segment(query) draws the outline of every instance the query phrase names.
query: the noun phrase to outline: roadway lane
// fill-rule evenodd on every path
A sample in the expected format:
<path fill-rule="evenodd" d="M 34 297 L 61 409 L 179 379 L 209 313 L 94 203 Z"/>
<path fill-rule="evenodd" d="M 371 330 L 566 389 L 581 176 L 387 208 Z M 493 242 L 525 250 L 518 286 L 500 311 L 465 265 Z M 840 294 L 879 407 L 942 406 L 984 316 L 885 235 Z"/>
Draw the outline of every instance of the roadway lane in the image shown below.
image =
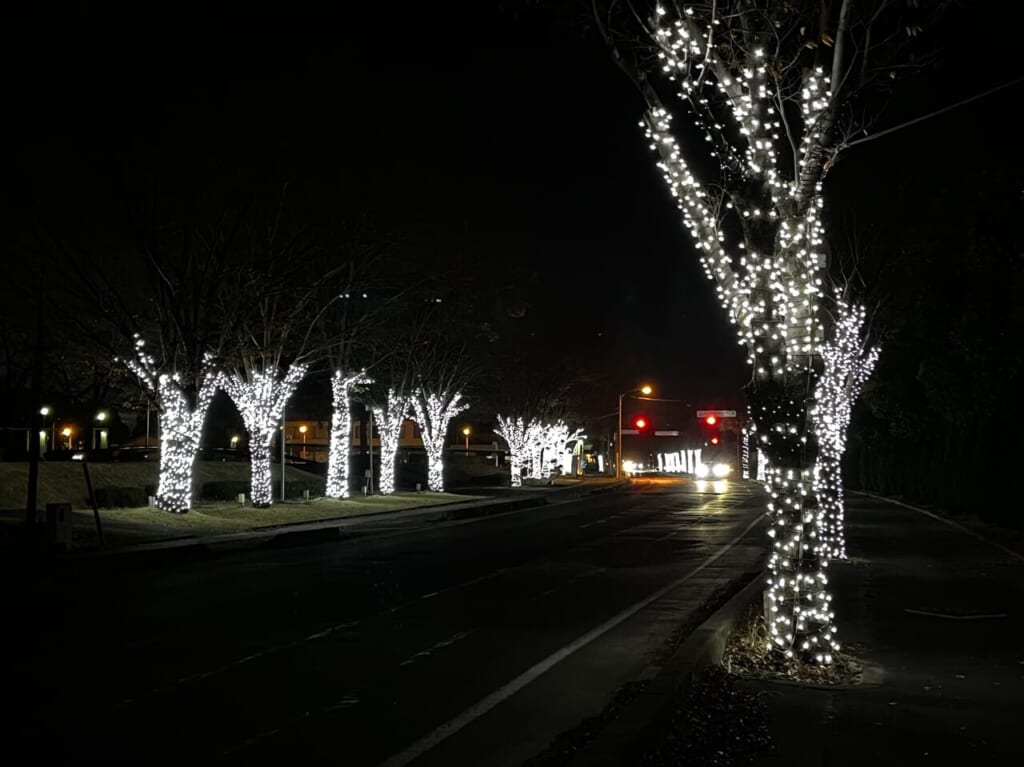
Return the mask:
<path fill-rule="evenodd" d="M 760 490 L 734 484 L 720 494 L 681 480 L 639 480 L 632 489 L 548 507 L 297 549 L 242 551 L 225 559 L 122 574 L 83 574 L 72 583 L 50 581 L 38 586 L 44 610 L 36 615 L 30 693 L 31 723 L 22 731 L 63 755 L 152 760 L 155 748 L 161 759 L 245 763 L 299 759 L 302 763 L 389 764 L 512 764 L 521 762 L 563 730 L 599 710 L 619 686 L 643 673 L 679 623 L 730 577 L 756 568 L 763 557 Z"/>

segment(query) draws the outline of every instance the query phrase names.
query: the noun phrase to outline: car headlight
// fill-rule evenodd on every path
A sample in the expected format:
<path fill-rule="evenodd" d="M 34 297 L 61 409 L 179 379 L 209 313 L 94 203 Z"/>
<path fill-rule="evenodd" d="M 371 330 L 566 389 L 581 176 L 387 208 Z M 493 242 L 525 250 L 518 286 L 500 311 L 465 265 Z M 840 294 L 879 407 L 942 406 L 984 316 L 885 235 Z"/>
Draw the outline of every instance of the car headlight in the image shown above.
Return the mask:
<path fill-rule="evenodd" d="M 722 478 L 726 476 L 731 472 L 731 468 L 728 464 L 718 463 L 713 466 L 712 471 L 713 475 L 717 478 Z"/>
<path fill-rule="evenodd" d="M 702 463 L 698 463 L 695 468 L 695 474 L 698 478 L 702 478 L 707 477 L 709 473 L 709 469 L 707 465 Z"/>

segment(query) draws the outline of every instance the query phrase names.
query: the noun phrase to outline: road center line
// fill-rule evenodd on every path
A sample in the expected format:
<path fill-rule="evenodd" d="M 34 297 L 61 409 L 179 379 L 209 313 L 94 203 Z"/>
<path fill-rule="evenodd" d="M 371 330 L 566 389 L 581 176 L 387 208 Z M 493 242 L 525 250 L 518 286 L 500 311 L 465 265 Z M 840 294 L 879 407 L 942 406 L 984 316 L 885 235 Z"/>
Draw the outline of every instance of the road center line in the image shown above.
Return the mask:
<path fill-rule="evenodd" d="M 478 701 L 416 742 L 382 762 L 380 767 L 403 767 L 467 726 L 528 685 L 556 665 L 693 577 L 721 557 L 765 519 L 760 513 L 744 530 L 718 551 L 688 573 L 642 599 L 553 653 L 498 689 Z"/>

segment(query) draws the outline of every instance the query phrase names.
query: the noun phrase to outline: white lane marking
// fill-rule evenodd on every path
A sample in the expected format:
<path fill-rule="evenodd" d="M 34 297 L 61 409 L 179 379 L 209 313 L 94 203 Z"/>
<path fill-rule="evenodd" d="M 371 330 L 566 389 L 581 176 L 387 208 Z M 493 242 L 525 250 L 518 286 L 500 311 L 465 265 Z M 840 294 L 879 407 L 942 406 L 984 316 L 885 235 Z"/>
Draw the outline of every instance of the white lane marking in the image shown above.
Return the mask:
<path fill-rule="evenodd" d="M 303 645 L 308 642 L 326 638 L 333 634 L 360 624 L 366 621 L 393 614 L 408 607 L 425 596 L 393 606 L 373 615 L 333 625 L 309 635 L 277 645 L 268 647 L 258 652 L 226 662 L 215 668 L 193 673 L 179 678 L 171 682 L 151 689 L 136 696 L 127 697 L 117 702 L 114 706 L 126 706 L 135 704 L 145 699 L 168 692 L 178 687 L 201 681 L 226 672 L 256 660 Z M 502 568 L 472 579 L 443 589 L 428 596 L 435 596 L 476 584 L 505 572 L 508 568 Z"/>
<path fill-rule="evenodd" d="M 844 491 L 848 494 L 859 495 L 907 508 L 927 516 L 935 520 L 956 528 L 981 541 L 995 547 L 1012 557 L 1024 562 L 1024 557 L 1021 553 L 992 540 L 980 533 L 966 526 L 921 508 L 899 501 L 882 496 L 860 491 Z"/>
<path fill-rule="evenodd" d="M 905 612 L 924 616 L 955 620 L 976 620 L 1004 618 L 1009 616 L 1005 613 L 979 614 L 970 615 L 958 615 L 905 608 Z"/>
<path fill-rule="evenodd" d="M 437 642 L 425 650 L 417 652 L 399 664 L 401 666 L 406 666 L 415 663 L 417 659 L 423 658 L 431 655 L 434 651 L 450 646 L 474 633 L 478 629 L 474 628 L 454 634 L 447 638 Z"/>
<path fill-rule="evenodd" d="M 632 605 L 558 650 L 528 669 L 517 677 L 478 701 L 454 717 L 401 751 L 396 753 L 381 763 L 380 767 L 403 767 L 461 730 L 531 683 L 553 667 L 649 605 L 684 583 L 713 563 L 743 538 L 754 527 L 764 521 L 764 515 L 759 515 L 745 529 L 721 549 L 688 573 Z"/>

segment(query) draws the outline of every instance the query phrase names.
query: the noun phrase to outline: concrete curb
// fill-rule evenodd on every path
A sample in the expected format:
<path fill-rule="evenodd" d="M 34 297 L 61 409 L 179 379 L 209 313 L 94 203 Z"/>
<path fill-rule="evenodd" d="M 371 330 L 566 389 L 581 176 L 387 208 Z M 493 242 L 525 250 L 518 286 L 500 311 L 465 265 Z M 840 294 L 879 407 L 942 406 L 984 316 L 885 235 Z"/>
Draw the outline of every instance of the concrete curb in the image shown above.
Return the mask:
<path fill-rule="evenodd" d="M 641 763 L 641 751 L 672 713 L 678 693 L 687 687 L 698 673 L 711 666 L 720 664 L 727 640 L 743 613 L 760 595 L 763 588 L 763 573 L 754 577 L 706 620 L 678 647 L 669 660 L 626 707 L 589 743 L 568 762 L 568 767 L 616 767 Z"/>
<path fill-rule="evenodd" d="M 557 504 L 627 486 L 629 479 L 618 482 L 594 487 L 582 485 L 539 491 L 535 496 L 507 499 L 477 500 L 408 508 L 394 511 L 355 515 L 313 522 L 299 522 L 266 529 L 196 538 L 184 538 L 138 544 L 117 549 L 80 551 L 54 555 L 53 563 L 68 567 L 79 565 L 100 566 L 146 566 L 205 560 L 226 554 L 262 548 L 279 549 L 335 542 L 349 537 L 348 530 L 374 519 L 388 518 L 413 513 L 427 523 L 463 520 Z"/>

